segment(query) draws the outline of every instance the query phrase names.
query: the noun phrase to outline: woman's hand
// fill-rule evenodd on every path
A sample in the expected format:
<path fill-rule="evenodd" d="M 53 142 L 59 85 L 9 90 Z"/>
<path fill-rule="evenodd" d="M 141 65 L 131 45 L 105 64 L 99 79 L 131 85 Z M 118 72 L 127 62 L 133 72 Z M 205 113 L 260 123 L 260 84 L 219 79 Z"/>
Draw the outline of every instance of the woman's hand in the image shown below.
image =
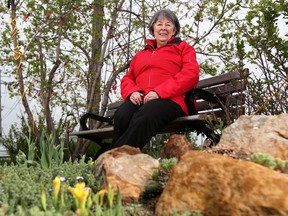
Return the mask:
<path fill-rule="evenodd" d="M 154 91 L 150 91 L 144 98 L 144 104 L 151 100 L 158 99 L 159 99 L 159 95 Z"/>
<path fill-rule="evenodd" d="M 129 98 L 132 103 L 136 105 L 141 105 L 143 102 L 143 98 L 142 100 L 143 94 L 137 91 L 135 92 L 133 92 L 130 96 L 130 98 Z"/>

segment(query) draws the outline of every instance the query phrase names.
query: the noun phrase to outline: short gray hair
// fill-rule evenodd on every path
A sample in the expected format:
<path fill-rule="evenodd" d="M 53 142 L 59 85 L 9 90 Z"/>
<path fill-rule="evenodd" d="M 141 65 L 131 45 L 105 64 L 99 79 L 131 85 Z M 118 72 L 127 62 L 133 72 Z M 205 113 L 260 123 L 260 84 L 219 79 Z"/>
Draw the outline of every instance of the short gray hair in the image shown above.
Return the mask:
<path fill-rule="evenodd" d="M 180 31 L 180 25 L 179 21 L 177 17 L 171 10 L 167 9 L 162 9 L 155 13 L 151 20 L 150 21 L 148 26 L 150 34 L 154 36 L 154 24 L 158 21 L 160 17 L 164 17 L 171 21 L 173 24 L 175 29 L 175 33 L 174 36 L 176 36 Z"/>

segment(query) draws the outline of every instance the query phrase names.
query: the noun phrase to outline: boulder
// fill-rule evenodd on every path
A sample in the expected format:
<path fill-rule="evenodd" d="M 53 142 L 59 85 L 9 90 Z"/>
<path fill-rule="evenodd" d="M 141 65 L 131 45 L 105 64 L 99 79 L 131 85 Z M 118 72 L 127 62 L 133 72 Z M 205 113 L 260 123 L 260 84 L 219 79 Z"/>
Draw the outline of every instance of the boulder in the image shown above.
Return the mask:
<path fill-rule="evenodd" d="M 179 162 L 173 169 L 167 184 L 156 205 L 156 216 L 177 215 L 199 211 L 204 215 L 211 216 L 217 215 L 250 216 L 259 215 L 263 216 L 278 215 L 288 215 L 288 177 L 285 175 L 249 161 L 238 160 L 223 156 L 219 154 L 196 151 L 191 150 L 182 156 Z"/>
<path fill-rule="evenodd" d="M 160 152 L 160 156 L 162 159 L 165 158 L 169 159 L 174 157 L 178 159 L 184 154 L 188 151 L 193 149 L 192 145 L 184 135 L 174 134 L 169 138 L 169 139 L 167 143 L 163 146 Z"/>
<path fill-rule="evenodd" d="M 245 116 L 241 116 L 232 124 L 228 127 L 224 129 L 221 139 L 219 143 L 214 149 L 233 149 L 238 154 L 242 154 L 244 151 L 248 156 L 254 153 L 265 153 L 269 154 L 274 157 L 284 160 L 288 160 L 288 113 L 283 113 L 283 114 L 271 116 L 257 115 Z"/>
<path fill-rule="evenodd" d="M 97 178 L 103 176 L 105 183 L 104 188 L 108 189 L 108 182 L 112 187 L 116 193 L 118 187 L 119 188 L 123 202 L 138 202 L 143 192 L 148 181 L 152 178 L 153 170 L 159 168 L 159 161 L 146 154 L 141 153 L 139 149 L 125 145 L 121 147 L 113 149 L 104 153 L 97 159 L 96 164 L 96 170 L 95 174 Z"/>

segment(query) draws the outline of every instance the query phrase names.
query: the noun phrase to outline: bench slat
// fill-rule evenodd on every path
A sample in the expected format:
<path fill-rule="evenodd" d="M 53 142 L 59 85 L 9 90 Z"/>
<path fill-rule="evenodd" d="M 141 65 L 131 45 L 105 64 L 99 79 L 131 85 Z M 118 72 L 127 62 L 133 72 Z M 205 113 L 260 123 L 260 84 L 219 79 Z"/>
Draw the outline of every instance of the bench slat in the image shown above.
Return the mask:
<path fill-rule="evenodd" d="M 70 133 L 70 136 L 77 136 L 81 137 L 83 135 L 88 135 L 86 136 L 93 135 L 93 136 L 97 135 L 97 137 L 107 137 L 107 135 L 109 135 L 112 131 L 113 133 L 113 126 L 108 126 L 110 127 L 100 128 L 96 129 L 86 130 L 75 132 Z"/>
<path fill-rule="evenodd" d="M 224 85 L 215 86 L 208 88 L 203 89 L 215 95 L 222 95 L 231 94 L 236 92 L 240 92 L 243 91 L 244 87 L 244 86 L 243 82 L 238 81 L 235 83 L 228 83 Z"/>
<path fill-rule="evenodd" d="M 245 101 L 245 95 L 241 94 L 236 94 L 238 95 L 232 95 L 228 97 L 227 96 L 228 104 L 231 106 L 237 106 L 242 107 Z M 197 100 L 197 108 L 198 112 L 202 112 L 201 111 L 214 108 L 214 109 L 218 108 L 222 108 L 218 106 L 220 105 L 218 104 L 210 103 L 206 101 L 202 100 Z"/>
<path fill-rule="evenodd" d="M 239 71 L 236 71 L 229 73 L 213 77 L 208 78 L 201 80 L 199 80 L 199 82 L 197 86 L 197 88 L 205 88 L 209 86 L 212 86 L 221 84 L 231 82 L 231 80 L 236 80 L 243 79 Z"/>
<path fill-rule="evenodd" d="M 197 115 L 180 117 L 175 120 L 168 125 L 170 126 L 163 129 L 162 133 L 167 132 L 173 130 L 177 130 L 177 126 L 180 130 L 181 127 L 183 130 L 183 124 L 187 123 L 191 124 L 192 122 L 199 121 L 204 121 L 210 117 L 211 119 L 212 117 L 211 115 L 203 114 L 199 114 Z M 70 133 L 70 136 L 77 136 L 81 138 L 97 137 L 102 139 L 112 137 L 113 133 L 113 126 L 108 126 L 110 127 L 96 129 L 86 130 L 75 132 Z"/>

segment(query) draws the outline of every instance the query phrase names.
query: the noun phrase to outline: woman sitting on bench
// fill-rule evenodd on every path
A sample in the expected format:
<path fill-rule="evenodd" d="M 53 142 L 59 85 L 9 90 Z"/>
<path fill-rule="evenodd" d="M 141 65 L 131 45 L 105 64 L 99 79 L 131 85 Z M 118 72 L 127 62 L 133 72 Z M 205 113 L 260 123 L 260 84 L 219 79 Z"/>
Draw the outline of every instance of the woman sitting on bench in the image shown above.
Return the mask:
<path fill-rule="evenodd" d="M 179 117 L 187 115 L 188 111 L 184 101 L 184 96 L 187 91 L 196 87 L 199 80 L 199 65 L 196 59 L 196 54 L 194 48 L 176 36 L 180 30 L 180 24 L 178 19 L 173 12 L 167 9 L 164 9 L 157 12 L 152 18 L 149 24 L 149 30 L 155 39 L 147 39 L 145 48 L 137 53 L 133 58 L 128 71 L 121 81 L 121 92 L 124 102 L 117 110 L 114 117 L 114 130 L 113 141 L 110 147 L 111 149 L 125 145 L 136 147 L 142 149 L 149 140 L 161 130 L 165 125 Z"/>

